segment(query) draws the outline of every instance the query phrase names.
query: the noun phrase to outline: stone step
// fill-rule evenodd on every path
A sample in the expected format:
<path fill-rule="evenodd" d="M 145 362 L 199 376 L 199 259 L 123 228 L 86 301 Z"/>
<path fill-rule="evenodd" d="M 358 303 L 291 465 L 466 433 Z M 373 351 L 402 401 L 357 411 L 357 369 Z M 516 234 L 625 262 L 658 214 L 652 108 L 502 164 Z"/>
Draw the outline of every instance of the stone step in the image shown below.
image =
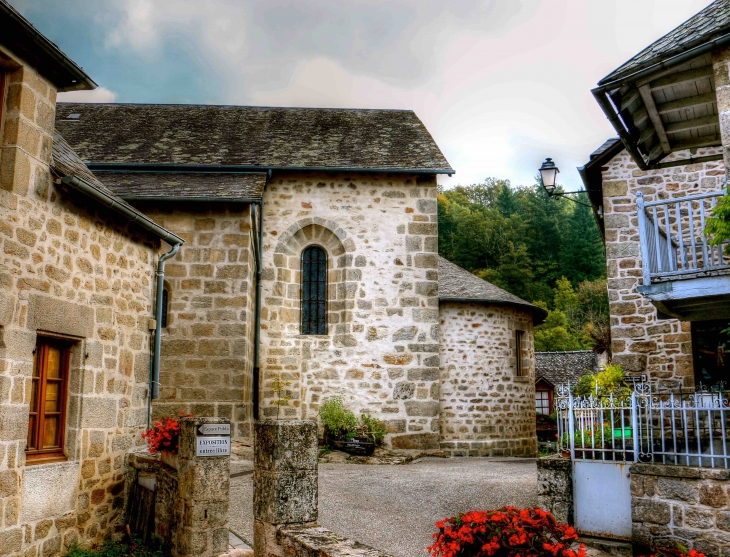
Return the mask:
<path fill-rule="evenodd" d="M 593 557 L 597 557 L 607 555 L 619 557 L 632 557 L 632 547 L 630 542 L 624 541 L 601 538 L 594 537 L 582 536 L 579 541 L 592 549 L 600 553 L 592 553 L 589 551 L 588 556 Z"/>

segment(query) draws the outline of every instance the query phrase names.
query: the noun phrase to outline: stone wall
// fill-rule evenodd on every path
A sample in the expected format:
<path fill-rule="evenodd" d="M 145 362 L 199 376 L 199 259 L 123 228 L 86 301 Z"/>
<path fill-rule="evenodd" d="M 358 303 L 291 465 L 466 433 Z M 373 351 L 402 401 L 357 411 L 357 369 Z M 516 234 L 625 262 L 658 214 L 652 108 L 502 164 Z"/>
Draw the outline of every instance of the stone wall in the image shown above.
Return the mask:
<path fill-rule="evenodd" d="M 198 415 L 223 417 L 232 421 L 234 436 L 248 438 L 251 434 L 252 412 L 254 299 L 255 293 L 255 263 L 251 242 L 251 206 L 247 204 L 217 203 L 171 203 L 135 203 L 146 215 L 186 240 L 178 254 L 167 263 L 165 280 L 168 293 L 168 326 L 163 330 L 160 384 L 160 398 L 153 403 L 153 419 L 165 416 L 175 416 L 182 411 Z"/>
<path fill-rule="evenodd" d="M 157 241 L 130 227 L 127 221 L 94 207 L 91 201 L 55 187 L 50 168 L 56 90 L 12 54 L 0 51 L 0 63 L 13 69 L 8 75 L 0 170 L 0 555 L 57 556 L 75 541 L 96 542 L 112 534 L 120 525 L 124 456 L 129 447 L 142 442 L 139 435 L 145 426 L 149 370 L 149 329 Z M 26 465 L 25 450 L 28 432 L 33 355 L 38 331 L 62 336 L 73 342 L 69 380 L 65 446 L 66 462 Z"/>
<path fill-rule="evenodd" d="M 537 484 L 538 506 L 543 509 L 552 513 L 555 518 L 560 522 L 573 525 L 574 521 L 573 481 L 572 477 L 573 465 L 569 458 L 564 458 L 559 455 L 552 455 L 537 459 Z"/>
<path fill-rule="evenodd" d="M 671 319 L 658 320 L 656 308 L 638 292 L 637 287 L 642 284 L 642 270 L 636 202 L 636 193 L 642 191 L 646 202 L 721 190 L 725 169 L 723 161 L 711 162 L 644 171 L 638 168 L 626 151 L 622 151 L 604 167 L 602 174 L 603 184 L 603 202 L 609 299 L 610 304 L 613 362 L 622 365 L 628 372 L 648 374 L 652 379 L 665 379 L 680 380 L 686 388 L 694 386 L 690 323 Z M 662 162 L 722 153 L 721 148 L 701 148 L 695 152 L 681 151 L 672 154 Z"/>
<path fill-rule="evenodd" d="M 440 398 L 441 432 L 441 447 L 456 456 L 536 456 L 537 450 L 535 411 L 533 317 L 529 311 L 507 306 L 481 303 L 442 302 L 440 306 L 441 358 L 441 394 Z M 522 353 L 524 375 L 516 376 L 515 330 L 524 330 Z M 411 383 L 399 383 L 401 396 L 406 397 L 419 387 Z"/>
<path fill-rule="evenodd" d="M 355 412 L 368 412 L 385 421 L 390 431 L 385 443 L 395 448 L 436 448 L 439 441 L 439 362 L 436 177 L 358 173 L 298 173 L 277 173 L 267 185 L 264 200 L 264 269 L 262 326 L 262 417 L 276 415 L 276 396 L 271 383 L 277 378 L 290 383 L 287 394 L 291 398 L 282 411 L 282 416 L 316 419 L 319 404 L 327 395 L 342 394 Z M 327 250 L 329 267 L 328 334 L 319 336 L 300 335 L 300 262 L 302 250 L 313 243 Z M 403 384 L 413 385 L 413 392 L 404 397 Z"/>
<path fill-rule="evenodd" d="M 659 545 L 668 540 L 678 541 L 689 549 L 695 549 L 709 556 L 730 555 L 730 470 L 651 464 L 633 464 L 631 468 L 632 516 L 633 527 L 632 540 L 635 547 L 639 549 L 649 548 L 652 544 Z"/>

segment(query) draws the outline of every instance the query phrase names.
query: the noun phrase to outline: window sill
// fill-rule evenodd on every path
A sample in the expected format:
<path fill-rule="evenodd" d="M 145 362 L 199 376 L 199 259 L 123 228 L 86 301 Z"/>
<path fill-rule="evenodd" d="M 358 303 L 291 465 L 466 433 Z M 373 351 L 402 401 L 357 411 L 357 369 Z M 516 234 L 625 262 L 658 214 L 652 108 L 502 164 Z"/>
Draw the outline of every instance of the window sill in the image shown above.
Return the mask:
<path fill-rule="evenodd" d="M 64 462 L 68 461 L 68 457 L 64 455 L 60 454 L 26 454 L 26 466 L 45 464 L 53 463 Z"/>
<path fill-rule="evenodd" d="M 516 382 L 524 383 L 528 383 L 532 380 L 530 376 L 513 376 L 513 380 Z"/>

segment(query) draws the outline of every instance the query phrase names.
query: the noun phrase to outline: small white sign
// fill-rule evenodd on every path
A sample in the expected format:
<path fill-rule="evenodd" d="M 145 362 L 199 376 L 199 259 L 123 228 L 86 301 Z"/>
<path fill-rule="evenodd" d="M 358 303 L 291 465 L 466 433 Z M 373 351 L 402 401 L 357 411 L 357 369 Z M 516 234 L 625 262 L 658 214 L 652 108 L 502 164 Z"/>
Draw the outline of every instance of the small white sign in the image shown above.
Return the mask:
<path fill-rule="evenodd" d="M 230 424 L 203 424 L 198 427 L 198 433 L 202 435 L 230 435 Z"/>
<path fill-rule="evenodd" d="M 196 456 L 229 456 L 231 453 L 230 437 L 225 436 L 206 436 L 204 437 L 196 437 L 197 444 L 196 447 Z"/>

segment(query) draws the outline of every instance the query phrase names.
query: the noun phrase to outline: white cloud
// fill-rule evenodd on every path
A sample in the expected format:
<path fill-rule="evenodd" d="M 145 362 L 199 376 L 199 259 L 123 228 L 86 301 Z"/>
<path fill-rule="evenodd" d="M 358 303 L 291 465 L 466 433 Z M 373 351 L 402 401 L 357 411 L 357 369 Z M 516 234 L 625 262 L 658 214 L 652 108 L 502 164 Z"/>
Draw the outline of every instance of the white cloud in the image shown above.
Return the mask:
<path fill-rule="evenodd" d="M 98 103 L 111 103 L 115 102 L 117 96 L 115 92 L 103 87 L 99 87 L 95 89 L 88 91 L 83 90 L 66 92 L 59 93 L 57 97 L 58 102 Z"/>

